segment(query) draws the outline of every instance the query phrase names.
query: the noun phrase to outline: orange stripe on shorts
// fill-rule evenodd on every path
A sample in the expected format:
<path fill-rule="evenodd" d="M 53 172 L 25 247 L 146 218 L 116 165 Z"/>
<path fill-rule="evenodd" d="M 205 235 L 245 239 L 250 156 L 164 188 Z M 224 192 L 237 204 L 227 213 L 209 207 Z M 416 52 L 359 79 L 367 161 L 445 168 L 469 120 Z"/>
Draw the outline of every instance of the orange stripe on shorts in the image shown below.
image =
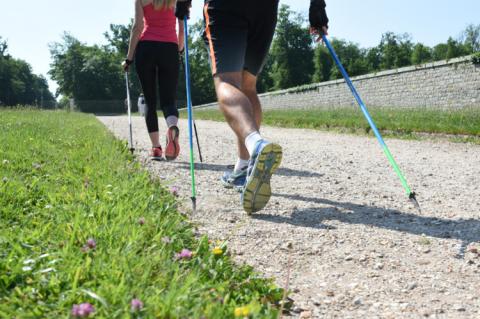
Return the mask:
<path fill-rule="evenodd" d="M 212 39 L 211 35 L 210 24 L 210 18 L 208 12 L 208 2 L 204 7 L 204 13 L 206 21 L 206 30 L 205 28 L 206 35 L 209 43 L 210 59 L 211 57 L 212 72 L 214 76 L 217 72 L 217 66 L 214 48 Z"/>

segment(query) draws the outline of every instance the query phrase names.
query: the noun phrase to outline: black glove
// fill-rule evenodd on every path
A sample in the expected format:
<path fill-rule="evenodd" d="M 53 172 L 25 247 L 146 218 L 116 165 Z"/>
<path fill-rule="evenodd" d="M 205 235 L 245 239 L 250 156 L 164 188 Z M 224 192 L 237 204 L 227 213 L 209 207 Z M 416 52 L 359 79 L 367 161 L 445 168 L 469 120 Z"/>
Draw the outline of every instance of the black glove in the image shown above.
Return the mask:
<path fill-rule="evenodd" d="M 179 19 L 183 20 L 184 18 L 189 19 L 190 17 L 190 11 L 192 0 L 178 0 L 176 6 L 175 12 L 175 16 Z"/>
<path fill-rule="evenodd" d="M 322 32 L 322 28 L 324 27 L 328 28 L 328 24 L 329 20 L 327 16 L 325 8 L 326 8 L 326 5 L 324 0 L 311 0 L 309 12 L 309 18 L 311 27 L 315 29 L 320 32 Z"/>

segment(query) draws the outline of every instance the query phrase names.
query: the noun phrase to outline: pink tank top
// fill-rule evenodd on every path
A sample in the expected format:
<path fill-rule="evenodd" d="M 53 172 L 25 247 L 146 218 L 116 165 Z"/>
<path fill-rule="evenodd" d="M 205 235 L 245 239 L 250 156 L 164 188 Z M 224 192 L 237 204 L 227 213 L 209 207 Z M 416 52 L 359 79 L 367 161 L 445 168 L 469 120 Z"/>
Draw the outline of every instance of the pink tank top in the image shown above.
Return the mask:
<path fill-rule="evenodd" d="M 155 10 L 153 3 L 143 7 L 144 11 L 144 29 L 140 38 L 140 41 L 150 41 L 167 42 L 178 43 L 178 39 L 176 31 L 176 19 L 173 8 L 169 9 L 163 9 Z"/>

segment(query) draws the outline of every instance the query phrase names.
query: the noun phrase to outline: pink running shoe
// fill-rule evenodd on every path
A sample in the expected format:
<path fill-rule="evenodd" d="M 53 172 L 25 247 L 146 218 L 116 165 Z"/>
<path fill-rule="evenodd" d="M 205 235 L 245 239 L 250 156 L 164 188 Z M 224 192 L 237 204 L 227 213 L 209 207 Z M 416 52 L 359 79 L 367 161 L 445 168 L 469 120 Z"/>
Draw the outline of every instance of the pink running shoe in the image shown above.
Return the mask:
<path fill-rule="evenodd" d="M 163 156 L 162 148 L 160 147 L 155 147 L 150 150 L 150 156 L 151 160 L 154 160 L 159 161 L 163 159 L 162 154 Z"/>
<path fill-rule="evenodd" d="M 179 137 L 179 130 L 177 126 L 173 126 L 168 129 L 167 134 L 167 143 L 165 152 L 165 156 L 168 161 L 172 161 L 176 159 L 178 156 L 180 152 L 180 146 L 178 141 Z"/>

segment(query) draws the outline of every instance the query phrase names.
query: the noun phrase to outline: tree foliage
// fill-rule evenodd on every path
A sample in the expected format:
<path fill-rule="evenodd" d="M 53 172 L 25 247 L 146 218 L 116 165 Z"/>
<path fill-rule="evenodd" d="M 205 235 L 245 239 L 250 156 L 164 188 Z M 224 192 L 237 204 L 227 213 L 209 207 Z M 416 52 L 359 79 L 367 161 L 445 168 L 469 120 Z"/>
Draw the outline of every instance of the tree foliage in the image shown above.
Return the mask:
<path fill-rule="evenodd" d="M 357 44 L 338 39 L 334 39 L 332 42 L 332 45 L 349 75 L 354 76 L 364 74 L 368 72 L 368 66 L 367 62 L 365 58 L 365 53 Z M 337 67 L 333 68 L 330 73 L 330 79 L 338 79 L 343 77 Z"/>
<path fill-rule="evenodd" d="M 431 61 L 432 59 L 432 49 L 426 46 L 421 43 L 417 43 L 413 48 L 412 57 L 412 62 L 415 66 L 416 65 Z"/>
<path fill-rule="evenodd" d="M 273 89 L 281 89 L 304 84 L 311 82 L 313 71 L 313 55 L 312 40 L 307 28 L 303 26 L 304 22 L 304 18 L 300 15 L 291 11 L 287 5 L 282 5 L 279 11 L 277 28 L 275 37 L 273 41 L 271 52 L 273 64 L 270 73 L 273 80 Z"/>
<path fill-rule="evenodd" d="M 50 48 L 52 59 L 51 69 L 49 73 L 52 79 L 56 81 L 58 85 L 58 93 L 66 97 L 74 99 L 77 106 L 81 111 L 88 112 L 119 112 L 124 110 L 125 86 L 123 79 L 123 72 L 120 66 L 121 60 L 117 51 L 110 46 L 87 46 L 66 32 L 62 37 L 62 42 L 52 44 Z M 112 103 L 112 101 L 117 101 L 117 103 Z"/>
<path fill-rule="evenodd" d="M 120 63 L 126 56 L 132 21 L 127 25 L 111 25 L 108 31 L 104 33 L 107 43 L 103 46 L 87 46 L 68 34 L 64 35 L 61 42 L 52 45 L 51 50 L 53 61 L 50 74 L 57 83 L 64 102 L 71 98 L 77 101 L 121 101 L 113 107 L 101 103 L 80 105 L 82 111 L 124 111 L 125 85 Z M 270 52 L 258 81 L 258 92 L 264 92 L 341 78 L 341 76 L 325 46 L 315 44 L 309 32 L 305 17 L 293 11 L 284 4 L 279 11 L 277 27 Z M 410 35 L 385 32 L 382 36 L 378 45 L 370 48 L 362 48 L 356 43 L 341 39 L 331 38 L 332 44 L 349 74 L 353 76 L 374 72 L 458 57 L 480 51 L 480 25 L 469 25 L 458 39 L 450 38 L 445 42 L 432 47 L 419 43 L 414 43 Z M 203 20 L 192 24 L 189 37 L 192 103 L 196 105 L 212 102 L 216 100 L 207 46 L 203 38 Z M 179 107 L 183 107 L 186 103 L 184 68 L 181 66 L 178 93 Z M 132 99 L 140 94 L 141 88 L 133 64 L 130 76 Z M 0 53 L 6 51 L 6 44 L 0 43 Z"/>
<path fill-rule="evenodd" d="M 130 35 L 130 31 L 133 25 L 133 18 L 128 25 L 124 25 L 110 24 L 110 30 L 104 33 L 104 35 L 110 47 L 115 50 L 116 53 L 123 54 L 127 54 L 128 50 L 129 41 Z"/>
<path fill-rule="evenodd" d="M 480 52 L 480 24 L 478 25 L 469 24 L 465 30 L 462 34 L 461 38 L 461 42 L 463 42 L 466 47 L 467 52 Z"/>
<path fill-rule="evenodd" d="M 125 110 L 124 100 L 126 96 L 124 73 L 120 66 L 127 53 L 131 22 L 129 26 L 110 24 L 110 30 L 104 33 L 107 43 L 103 46 L 95 45 L 89 46 L 81 42 L 68 33 L 64 34 L 61 41 L 51 45 L 50 49 L 53 62 L 49 74 L 58 84 L 58 94 L 64 96 L 62 104 L 66 104 L 66 99 L 73 99 L 80 111 L 100 113 L 121 112 Z M 190 47 L 191 77 L 192 87 L 192 99 L 196 105 L 215 101 L 215 95 L 208 60 L 208 54 L 201 36 L 202 30 L 201 23 L 197 22 L 191 30 Z M 135 69 L 135 64 L 132 64 L 129 73 L 131 98 L 136 99 L 142 91 Z M 180 71 L 179 88 L 177 94 L 180 108 L 185 106 L 185 88 L 184 67 Z M 134 111 L 136 106 L 134 102 Z"/>
<path fill-rule="evenodd" d="M 213 82 L 212 72 L 210 66 L 209 57 L 206 45 L 203 39 L 203 21 L 198 21 L 188 30 L 190 31 L 189 44 L 189 59 L 190 65 L 191 87 L 192 103 L 196 105 L 214 102 L 216 98 Z M 180 76 L 178 98 L 186 101 L 184 69 L 182 65 Z"/>
<path fill-rule="evenodd" d="M 34 74 L 30 65 L 26 62 L 22 60 L 13 58 L 8 52 L 8 43 L 0 37 L 0 106 L 31 105 L 46 108 L 53 108 L 55 105 L 55 100 L 52 94 L 49 90 L 47 81 L 43 76 L 39 76 Z"/>
<path fill-rule="evenodd" d="M 107 48 L 113 51 L 115 57 L 115 61 L 119 63 L 124 60 L 128 52 L 128 48 L 130 35 L 130 32 L 133 26 L 133 18 L 128 25 L 115 24 L 111 24 L 108 31 L 104 33 L 104 35 L 107 41 Z M 136 68 L 134 63 L 130 67 L 129 79 L 130 83 L 130 87 L 132 92 L 132 96 L 138 96 L 142 91 L 141 85 L 139 80 L 136 74 Z M 126 85 L 123 82 L 124 80 L 122 76 L 122 85 Z"/>

